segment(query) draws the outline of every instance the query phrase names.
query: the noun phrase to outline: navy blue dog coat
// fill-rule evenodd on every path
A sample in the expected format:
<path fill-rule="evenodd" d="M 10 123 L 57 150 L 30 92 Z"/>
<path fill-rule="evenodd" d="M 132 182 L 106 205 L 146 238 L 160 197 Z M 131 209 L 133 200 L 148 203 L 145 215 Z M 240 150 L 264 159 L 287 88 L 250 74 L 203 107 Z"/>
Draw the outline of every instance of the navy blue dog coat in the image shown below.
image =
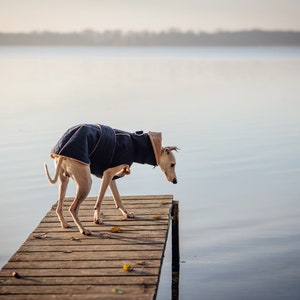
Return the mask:
<path fill-rule="evenodd" d="M 150 138 L 150 133 L 136 132 L 132 133 L 112 128 L 108 126 L 98 124 L 94 125 L 90 124 L 78 125 L 68 129 L 51 151 L 51 157 L 53 158 L 58 155 L 76 160 L 84 164 L 90 165 L 91 173 L 98 177 L 102 178 L 104 170 L 123 164 L 127 164 L 131 166 L 133 162 L 155 166 L 158 164 L 157 155 L 157 150 L 154 150 L 155 145 Z M 153 133 L 158 134 L 161 139 L 160 133 Z"/>

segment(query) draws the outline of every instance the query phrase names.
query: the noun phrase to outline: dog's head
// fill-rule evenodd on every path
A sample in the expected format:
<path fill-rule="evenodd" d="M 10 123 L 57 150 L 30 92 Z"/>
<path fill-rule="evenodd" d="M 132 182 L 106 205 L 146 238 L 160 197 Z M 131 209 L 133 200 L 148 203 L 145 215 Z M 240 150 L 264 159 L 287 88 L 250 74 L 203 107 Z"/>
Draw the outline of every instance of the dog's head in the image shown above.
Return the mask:
<path fill-rule="evenodd" d="M 162 171 L 165 175 L 168 181 L 173 183 L 174 184 L 178 183 L 177 182 L 176 171 L 175 173 L 176 160 L 174 154 L 171 152 L 174 150 L 176 151 L 180 149 L 175 146 L 170 146 L 172 147 L 166 147 L 162 148 L 161 153 L 160 159 L 159 161 L 159 165 Z"/>
<path fill-rule="evenodd" d="M 166 147 L 162 147 L 162 134 L 159 132 L 151 132 L 151 131 L 148 133 L 151 141 L 157 165 L 159 165 L 162 171 L 165 175 L 168 181 L 173 183 L 175 184 L 177 183 L 177 179 L 175 171 L 176 160 L 174 155 L 171 151 L 177 151 L 180 149 L 175 146 Z"/>

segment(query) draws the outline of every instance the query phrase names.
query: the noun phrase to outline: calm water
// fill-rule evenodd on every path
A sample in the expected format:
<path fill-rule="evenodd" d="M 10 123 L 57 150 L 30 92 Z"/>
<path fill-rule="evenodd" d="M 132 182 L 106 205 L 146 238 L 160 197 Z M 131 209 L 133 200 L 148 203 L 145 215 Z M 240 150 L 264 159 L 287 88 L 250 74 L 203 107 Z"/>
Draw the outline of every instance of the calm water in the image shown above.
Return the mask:
<path fill-rule="evenodd" d="M 48 153 L 64 131 L 73 124 L 98 122 L 127 130 L 163 131 L 164 145 L 176 145 L 182 149 L 177 155 L 178 185 L 172 185 L 166 181 L 158 168 L 136 165 L 132 169 L 132 175 L 119 181 L 119 190 L 124 195 L 149 194 L 173 194 L 180 204 L 181 271 L 180 276 L 180 299 L 300 299 L 300 147 L 300 49 L 294 48 L 39 48 L 0 48 L 0 184 L 0 268 L 27 237 L 56 200 L 56 187 L 49 185 L 44 176 L 43 165 L 44 160 L 53 167 Z M 158 299 L 170 298 L 170 249 L 169 245 L 164 263 Z M 99 182 L 95 177 L 90 195 L 97 195 Z M 70 186 L 68 196 L 74 195 L 74 185 Z"/>

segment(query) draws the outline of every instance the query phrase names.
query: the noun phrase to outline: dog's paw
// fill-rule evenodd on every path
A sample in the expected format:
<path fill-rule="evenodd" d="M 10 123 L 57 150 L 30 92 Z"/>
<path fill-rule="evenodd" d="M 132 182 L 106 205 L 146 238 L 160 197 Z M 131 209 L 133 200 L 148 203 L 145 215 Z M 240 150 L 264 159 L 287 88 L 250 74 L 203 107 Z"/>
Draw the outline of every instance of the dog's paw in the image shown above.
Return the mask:
<path fill-rule="evenodd" d="M 101 218 L 97 219 L 99 218 L 96 219 L 95 217 L 94 222 L 96 224 L 103 224 L 104 222 L 105 221 Z"/>
<path fill-rule="evenodd" d="M 61 222 L 61 227 L 65 229 L 70 228 L 70 225 L 66 222 Z"/>
<path fill-rule="evenodd" d="M 126 212 L 126 217 L 129 218 L 135 218 L 135 214 L 132 212 Z"/>
<path fill-rule="evenodd" d="M 84 228 L 84 229 L 80 231 L 81 233 L 88 236 L 92 234 L 91 231 Z"/>

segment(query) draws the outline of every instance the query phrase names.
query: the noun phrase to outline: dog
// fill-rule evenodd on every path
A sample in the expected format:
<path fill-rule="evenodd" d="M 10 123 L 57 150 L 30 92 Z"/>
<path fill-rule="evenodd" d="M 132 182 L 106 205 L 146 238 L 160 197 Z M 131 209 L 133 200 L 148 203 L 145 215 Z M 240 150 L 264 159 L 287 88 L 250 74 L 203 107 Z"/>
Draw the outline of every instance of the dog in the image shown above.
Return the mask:
<path fill-rule="evenodd" d="M 128 212 L 123 205 L 116 183 L 117 179 L 130 174 L 130 168 L 133 163 L 147 164 L 154 166 L 159 166 L 169 182 L 176 184 L 177 180 L 175 169 L 176 161 L 173 152 L 180 150 L 176 146 L 162 147 L 162 134 L 159 132 L 151 132 L 146 133 L 139 131 L 132 133 L 112 128 L 108 126 L 100 124 L 81 124 L 68 129 L 51 151 L 50 157 L 54 159 L 56 167 L 55 174 L 53 178 L 49 175 L 47 164 L 44 165 L 46 175 L 50 183 L 55 184 L 59 179 L 58 198 L 56 213 L 62 228 L 66 228 L 70 227 L 66 221 L 63 214 L 63 203 L 66 193 L 68 183 L 71 176 L 77 186 L 75 198 L 69 209 L 71 215 L 80 232 L 85 235 L 91 235 L 91 231 L 85 228 L 79 219 L 78 212 L 81 204 L 86 198 L 90 191 L 92 183 L 91 174 L 103 179 L 102 180 L 99 193 L 95 204 L 94 221 L 97 224 L 102 224 L 103 220 L 100 216 L 100 212 L 101 204 L 108 186 L 112 193 L 116 208 L 119 209 L 125 218 L 135 218 L 134 212 Z"/>

